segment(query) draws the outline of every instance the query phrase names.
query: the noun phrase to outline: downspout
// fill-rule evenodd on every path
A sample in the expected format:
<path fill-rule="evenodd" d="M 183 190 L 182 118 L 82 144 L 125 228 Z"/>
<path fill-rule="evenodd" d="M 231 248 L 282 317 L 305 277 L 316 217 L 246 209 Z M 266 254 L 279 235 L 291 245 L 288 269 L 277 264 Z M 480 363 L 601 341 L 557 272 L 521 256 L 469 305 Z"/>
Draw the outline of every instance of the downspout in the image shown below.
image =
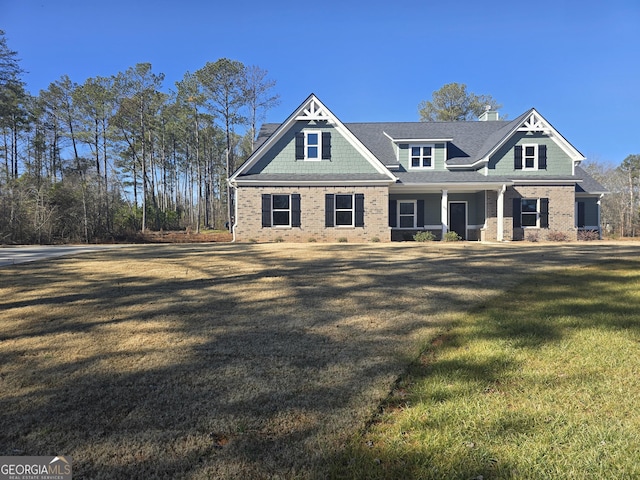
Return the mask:
<path fill-rule="evenodd" d="M 231 181 L 228 182 L 233 191 L 234 211 L 233 221 L 230 226 L 232 235 L 232 243 L 236 243 L 236 230 L 238 215 L 237 189 L 237 185 Z"/>

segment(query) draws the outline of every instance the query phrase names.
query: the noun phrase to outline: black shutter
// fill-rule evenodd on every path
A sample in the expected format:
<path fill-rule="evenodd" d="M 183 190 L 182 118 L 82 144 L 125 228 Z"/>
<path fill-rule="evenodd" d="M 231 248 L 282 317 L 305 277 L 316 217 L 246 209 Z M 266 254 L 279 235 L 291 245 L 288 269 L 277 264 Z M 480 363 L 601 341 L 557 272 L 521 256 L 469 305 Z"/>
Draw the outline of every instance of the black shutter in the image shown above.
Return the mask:
<path fill-rule="evenodd" d="M 334 227 L 334 194 L 325 194 L 325 227 Z"/>
<path fill-rule="evenodd" d="M 549 198 L 540 198 L 540 228 L 549 228 Z"/>
<path fill-rule="evenodd" d="M 522 162 L 522 158 L 523 150 L 521 145 L 516 145 L 514 148 L 514 169 L 519 170 L 523 168 Z"/>
<path fill-rule="evenodd" d="M 291 221 L 292 227 L 301 227 L 301 207 L 300 194 L 291 194 L 291 216 L 292 214 Z"/>
<path fill-rule="evenodd" d="M 521 199 L 519 198 L 514 198 L 513 201 L 513 228 L 517 228 L 521 227 Z"/>
<path fill-rule="evenodd" d="M 295 156 L 296 160 L 303 160 L 305 157 L 304 152 L 304 140 L 305 136 L 303 132 L 297 132 L 295 135 Z"/>
<path fill-rule="evenodd" d="M 331 158 L 331 133 L 329 132 L 322 132 L 322 160 L 330 160 Z"/>
<path fill-rule="evenodd" d="M 355 194 L 355 227 L 364 227 L 364 194 Z"/>
<path fill-rule="evenodd" d="M 425 201 L 423 200 L 417 200 L 417 222 L 416 224 L 418 228 L 420 228 L 424 227 L 425 205 Z"/>
<path fill-rule="evenodd" d="M 547 168 L 547 146 L 545 145 L 539 145 L 538 150 L 538 169 L 541 170 L 546 170 Z"/>
<path fill-rule="evenodd" d="M 582 228 L 586 226 L 585 202 L 577 202 L 577 227 Z"/>
<path fill-rule="evenodd" d="M 262 227 L 271 227 L 271 194 L 262 194 Z"/>
<path fill-rule="evenodd" d="M 389 226 L 395 228 L 397 225 L 397 200 L 389 200 Z"/>

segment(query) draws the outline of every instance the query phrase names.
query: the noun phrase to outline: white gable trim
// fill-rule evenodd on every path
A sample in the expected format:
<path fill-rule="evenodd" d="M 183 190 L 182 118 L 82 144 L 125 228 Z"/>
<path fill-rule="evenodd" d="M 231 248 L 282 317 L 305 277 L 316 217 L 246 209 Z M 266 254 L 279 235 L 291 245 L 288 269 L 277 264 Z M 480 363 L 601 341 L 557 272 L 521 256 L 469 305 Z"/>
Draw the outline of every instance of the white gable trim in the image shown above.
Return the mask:
<path fill-rule="evenodd" d="M 394 138 L 390 136 L 387 132 L 383 131 L 383 134 L 393 142 L 397 144 L 400 143 L 441 143 L 452 142 L 453 138 L 448 137 L 420 138 L 419 137 L 413 138 L 408 138 L 403 137 L 399 138 Z"/>
<path fill-rule="evenodd" d="M 302 113 L 296 116 L 296 120 L 309 121 L 327 121 L 332 124 L 335 118 L 319 100 L 312 95 L 306 105 L 303 109 Z"/>
<path fill-rule="evenodd" d="M 264 155 L 275 144 L 292 128 L 296 121 L 326 121 L 332 125 L 356 150 L 360 154 L 372 165 L 377 172 L 388 177 L 390 181 L 396 181 L 397 179 L 357 138 L 314 94 L 311 94 L 276 130 L 248 159 L 228 180 L 231 185 L 235 185 L 238 177 L 251 169 Z"/>
<path fill-rule="evenodd" d="M 514 126 L 515 127 L 478 162 L 488 162 L 491 157 L 517 132 L 540 132 L 547 135 L 552 140 L 575 162 L 581 162 L 586 158 L 574 147 L 541 115 L 532 107 L 524 116 L 523 120 Z"/>
<path fill-rule="evenodd" d="M 550 125 L 534 110 L 529 114 L 525 120 L 518 129 L 518 131 L 525 132 L 532 132 L 530 133 L 540 132 L 547 135 L 550 135 L 551 131 Z"/>

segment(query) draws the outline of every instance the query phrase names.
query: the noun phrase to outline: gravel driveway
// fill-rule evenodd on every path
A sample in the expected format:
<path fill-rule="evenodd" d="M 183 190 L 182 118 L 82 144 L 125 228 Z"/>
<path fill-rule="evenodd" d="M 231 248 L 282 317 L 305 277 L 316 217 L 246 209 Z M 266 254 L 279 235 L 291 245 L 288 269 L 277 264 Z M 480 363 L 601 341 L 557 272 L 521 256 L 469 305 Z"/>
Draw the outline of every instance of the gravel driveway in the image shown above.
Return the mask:
<path fill-rule="evenodd" d="M 92 252 L 121 247 L 121 245 L 72 245 L 50 246 L 43 246 L 32 245 L 28 246 L 0 246 L 0 267 L 17 264 L 42 260 L 52 258 L 68 255 L 73 255 L 81 253 Z"/>

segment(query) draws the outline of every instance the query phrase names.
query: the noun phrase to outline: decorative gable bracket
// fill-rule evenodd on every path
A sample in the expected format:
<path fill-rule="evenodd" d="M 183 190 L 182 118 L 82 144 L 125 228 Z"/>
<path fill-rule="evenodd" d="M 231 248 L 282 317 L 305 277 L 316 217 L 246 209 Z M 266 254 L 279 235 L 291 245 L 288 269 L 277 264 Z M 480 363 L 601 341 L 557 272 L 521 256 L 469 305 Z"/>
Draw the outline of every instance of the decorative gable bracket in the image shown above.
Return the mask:
<path fill-rule="evenodd" d="M 332 118 L 331 114 L 327 111 L 323 105 L 321 104 L 314 98 L 310 101 L 308 105 L 294 120 L 311 121 L 326 121 L 332 124 Z"/>
<path fill-rule="evenodd" d="M 518 130 L 518 131 L 530 133 L 540 132 L 547 135 L 551 135 L 553 130 L 551 126 L 538 114 L 534 110 L 529 116 Z"/>

